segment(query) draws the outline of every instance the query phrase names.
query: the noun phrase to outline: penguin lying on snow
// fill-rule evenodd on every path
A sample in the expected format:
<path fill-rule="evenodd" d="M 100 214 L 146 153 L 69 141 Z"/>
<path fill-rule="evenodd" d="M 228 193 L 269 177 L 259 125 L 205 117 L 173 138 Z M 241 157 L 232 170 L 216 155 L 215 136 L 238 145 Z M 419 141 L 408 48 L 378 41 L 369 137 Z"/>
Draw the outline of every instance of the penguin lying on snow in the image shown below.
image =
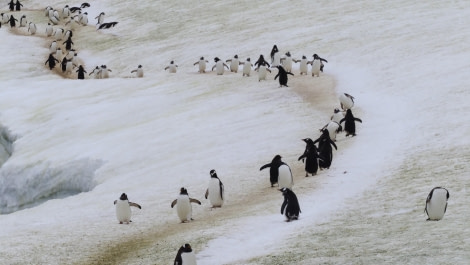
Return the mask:
<path fill-rule="evenodd" d="M 196 203 L 200 205 L 202 205 L 200 201 L 196 199 L 190 198 L 187 191 L 183 186 L 180 190 L 180 193 L 177 199 L 174 200 L 171 204 L 171 208 L 173 208 L 176 204 L 177 206 L 177 212 L 179 219 L 180 217 L 181 222 L 188 222 L 192 220 L 192 208 L 191 203 Z"/>
<path fill-rule="evenodd" d="M 116 205 L 116 216 L 120 224 L 124 223 L 129 224 L 131 221 L 131 211 L 130 206 L 136 207 L 140 209 L 142 208 L 139 204 L 128 201 L 128 196 L 124 193 L 123 192 L 119 199 L 114 201 L 114 205 Z"/>
<path fill-rule="evenodd" d="M 192 250 L 191 245 L 187 243 L 187 244 L 184 245 L 180 247 L 180 249 L 178 251 L 174 261 L 174 265 L 196 265 L 196 258 L 194 253 Z"/>
<path fill-rule="evenodd" d="M 273 187 L 277 182 L 280 189 L 286 187 L 290 189 L 292 189 L 293 183 L 293 179 L 291 171 L 289 166 L 280 159 L 283 158 L 279 155 L 276 155 L 272 160 L 272 162 L 264 165 L 260 168 L 260 171 L 268 167 L 270 167 L 270 177 L 271 187 Z"/>
<path fill-rule="evenodd" d="M 104 23 L 99 26 L 98 29 L 108 29 L 113 27 L 119 23 L 117 22 L 110 22 L 108 23 Z"/>
<path fill-rule="evenodd" d="M 428 217 L 427 221 L 431 220 L 433 221 L 437 221 L 442 219 L 446 211 L 447 205 L 447 201 L 449 197 L 449 193 L 447 189 L 440 187 L 436 187 L 432 189 L 427 197 L 426 202 L 425 211 L 428 216 Z"/>
<path fill-rule="evenodd" d="M 287 223 L 288 222 L 294 220 L 298 220 L 299 214 L 301 211 L 297 197 L 295 193 L 291 190 L 287 188 L 283 188 L 279 191 L 281 191 L 284 197 L 284 200 L 281 206 L 281 214 L 285 214 Z"/>
<path fill-rule="evenodd" d="M 210 180 L 208 189 L 206 190 L 205 197 L 207 199 L 209 198 L 211 204 L 213 208 L 218 207 L 222 207 L 222 206 L 224 202 L 224 186 L 223 184 L 218 177 L 216 172 L 213 168 L 210 172 L 211 179 Z"/>

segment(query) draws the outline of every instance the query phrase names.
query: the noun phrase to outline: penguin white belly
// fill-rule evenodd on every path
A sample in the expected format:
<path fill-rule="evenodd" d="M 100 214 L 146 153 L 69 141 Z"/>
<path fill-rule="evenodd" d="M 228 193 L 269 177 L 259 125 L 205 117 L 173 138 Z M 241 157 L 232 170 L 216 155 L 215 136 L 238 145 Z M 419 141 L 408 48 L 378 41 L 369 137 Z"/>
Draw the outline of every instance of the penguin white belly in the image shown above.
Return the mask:
<path fill-rule="evenodd" d="M 280 65 L 280 55 L 278 51 L 277 53 L 275 53 L 273 58 L 272 65 L 273 67 L 276 66 Z"/>
<path fill-rule="evenodd" d="M 430 220 L 439 220 L 443 218 L 447 204 L 447 191 L 443 189 L 435 189 L 433 193 L 432 197 L 428 203 L 426 205 L 428 216 Z"/>
<path fill-rule="evenodd" d="M 245 62 L 243 68 L 243 75 L 251 76 L 250 75 L 251 69 L 251 63 L 249 62 Z"/>
<path fill-rule="evenodd" d="M 259 81 L 264 80 L 266 80 L 267 73 L 266 66 L 260 66 L 258 70 L 258 73 Z"/>
<path fill-rule="evenodd" d="M 50 48 L 49 52 L 52 53 L 56 53 L 57 49 L 57 44 L 56 42 L 52 42 L 50 46 Z"/>
<path fill-rule="evenodd" d="M 170 73 L 176 73 L 177 69 L 178 68 L 174 65 L 170 65 L 169 68 L 168 67 Z"/>
<path fill-rule="evenodd" d="M 190 221 L 192 217 L 192 207 L 190 203 L 189 197 L 187 196 L 188 195 L 178 196 L 176 208 L 178 216 L 182 222 L 186 221 Z"/>
<path fill-rule="evenodd" d="M 109 78 L 109 73 L 107 69 L 102 69 L 101 72 L 101 79 Z"/>
<path fill-rule="evenodd" d="M 340 123 L 341 119 L 345 118 L 344 117 L 344 114 L 341 112 L 336 112 L 338 113 L 334 113 L 332 117 L 332 121 L 339 123 Z"/>
<path fill-rule="evenodd" d="M 315 75 L 319 77 L 321 64 L 320 60 L 313 60 L 312 65 L 312 76 L 316 76 Z"/>
<path fill-rule="evenodd" d="M 347 109 L 351 109 L 354 105 L 354 104 L 353 100 L 345 95 L 346 94 L 341 94 L 339 98 L 341 104 L 343 109 L 345 110 Z"/>
<path fill-rule="evenodd" d="M 144 69 L 140 68 L 138 70 L 137 68 L 136 75 L 136 76 L 141 78 L 142 77 L 144 76 L 143 70 Z"/>
<path fill-rule="evenodd" d="M 195 254 L 192 252 L 185 252 L 181 254 L 182 261 L 182 265 L 197 265 L 196 258 Z"/>
<path fill-rule="evenodd" d="M 224 65 L 222 61 L 218 61 L 220 62 L 217 62 L 216 67 L 216 74 L 219 75 L 223 75 L 224 73 Z"/>
<path fill-rule="evenodd" d="M 232 72 L 238 72 L 239 62 L 239 60 L 232 59 L 230 66 L 231 73 Z"/>
<path fill-rule="evenodd" d="M 306 59 L 302 59 L 300 63 L 300 74 L 307 74 L 308 72 L 307 60 Z"/>
<path fill-rule="evenodd" d="M 284 69 L 288 72 L 291 72 L 292 70 L 292 58 L 290 57 L 288 57 L 284 59 L 283 64 Z"/>
<path fill-rule="evenodd" d="M 131 218 L 131 211 L 129 203 L 127 200 L 118 200 L 116 204 L 116 216 L 119 222 L 128 223 L 130 222 Z"/>
<path fill-rule="evenodd" d="M 290 168 L 286 165 L 281 165 L 279 168 L 279 175 L 278 179 L 279 189 L 286 188 L 288 188 L 292 190 L 293 183 L 293 179 Z"/>
<path fill-rule="evenodd" d="M 338 130 L 339 126 L 339 124 L 335 122 L 331 121 L 333 122 L 329 122 L 326 128 L 328 130 L 329 134 L 331 140 L 335 141 L 336 139 L 336 131 Z"/>
<path fill-rule="evenodd" d="M 69 60 L 66 64 L 66 69 L 65 73 L 67 74 L 71 74 L 73 69 L 73 63 L 70 61 Z"/>
<path fill-rule="evenodd" d="M 200 60 L 202 61 L 199 61 L 199 71 L 200 73 L 204 73 L 206 69 L 206 62 L 204 60 Z"/>
<path fill-rule="evenodd" d="M 219 180 L 217 179 L 211 179 L 209 183 L 209 187 L 208 188 L 209 192 L 208 197 L 210 202 L 213 207 L 221 207 L 223 204 L 223 200 L 221 195 L 220 192 Z"/>

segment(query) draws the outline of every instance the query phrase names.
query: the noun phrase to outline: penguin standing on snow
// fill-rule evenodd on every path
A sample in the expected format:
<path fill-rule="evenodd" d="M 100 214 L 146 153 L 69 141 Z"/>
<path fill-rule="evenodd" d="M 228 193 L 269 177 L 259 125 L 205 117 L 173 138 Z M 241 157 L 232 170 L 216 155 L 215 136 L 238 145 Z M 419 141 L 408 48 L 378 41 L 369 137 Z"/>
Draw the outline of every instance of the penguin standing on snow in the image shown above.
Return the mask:
<path fill-rule="evenodd" d="M 195 254 L 194 254 L 190 245 L 188 243 L 180 247 L 180 249 L 178 251 L 174 261 L 174 265 L 197 265 L 196 260 Z"/>
<path fill-rule="evenodd" d="M 353 135 L 351 136 L 356 136 L 355 121 L 362 123 L 362 120 L 353 116 L 351 109 L 347 109 L 345 117 L 340 121 L 340 125 L 343 121 L 345 122 L 344 131 L 346 132 L 346 136 Z"/>
<path fill-rule="evenodd" d="M 109 72 L 112 72 L 112 70 L 107 68 L 107 66 L 105 65 L 101 65 L 100 72 L 99 70 L 100 75 L 100 78 L 103 79 L 109 78 Z"/>
<path fill-rule="evenodd" d="M 342 118 L 343 120 L 344 116 L 344 113 L 342 112 L 337 108 L 336 109 L 335 107 L 334 112 L 330 118 L 330 120 L 338 123 L 339 124 Z"/>
<path fill-rule="evenodd" d="M 213 72 L 215 68 L 216 70 L 216 74 L 219 75 L 223 75 L 224 73 L 224 67 L 226 67 L 228 71 L 229 69 L 228 65 L 223 62 L 222 60 L 217 57 L 215 57 L 214 60 L 216 64 L 212 67 L 212 70 Z"/>
<path fill-rule="evenodd" d="M 94 18 L 98 20 L 97 22 L 97 25 L 100 25 L 104 22 L 105 14 L 106 13 L 102 12 L 96 17 Z"/>
<path fill-rule="evenodd" d="M 304 152 L 298 159 L 298 161 L 306 159 L 305 160 L 305 166 L 306 176 L 307 178 L 309 173 L 313 176 L 317 174 L 318 169 L 319 165 L 319 160 L 321 159 L 319 155 L 318 150 L 312 139 L 308 138 L 302 140 L 306 143 L 306 147 Z"/>
<path fill-rule="evenodd" d="M 16 22 L 18 22 L 18 20 L 13 17 L 15 16 L 11 15 L 8 21 L 10 25 L 11 29 L 12 28 L 16 27 Z"/>
<path fill-rule="evenodd" d="M 346 93 L 342 93 L 339 98 L 341 107 L 344 110 L 351 109 L 354 105 L 354 97 L 351 95 Z"/>
<path fill-rule="evenodd" d="M 17 0 L 15 4 L 15 7 L 16 11 L 21 11 L 21 7 L 23 7 L 23 5 L 19 2 L 21 1 Z"/>
<path fill-rule="evenodd" d="M 259 82 L 262 80 L 266 80 L 267 72 L 270 72 L 271 74 L 271 70 L 267 68 L 266 64 L 268 63 L 264 62 L 261 62 L 255 70 L 256 71 L 258 72 L 258 76 Z M 269 68 L 269 65 L 268 66 Z"/>
<path fill-rule="evenodd" d="M 13 0 L 12 0 L 7 4 L 9 5 L 9 9 L 10 11 L 14 11 L 15 7 L 15 2 L 14 4 Z"/>
<path fill-rule="evenodd" d="M 71 38 L 71 36 L 69 36 L 65 42 L 62 43 L 65 44 L 65 49 L 68 51 L 72 49 L 72 45 L 74 44 Z"/>
<path fill-rule="evenodd" d="M 331 121 L 323 127 L 323 128 L 319 130 L 322 131 L 326 129 L 328 130 L 329 134 L 331 140 L 336 141 L 336 137 L 337 133 L 341 132 L 342 131 L 342 127 L 339 122 Z"/>
<path fill-rule="evenodd" d="M 328 61 L 320 57 L 316 54 L 313 55 L 313 60 L 309 62 L 308 63 L 312 65 L 312 76 L 313 76 L 317 75 L 315 76 L 319 77 L 320 72 L 323 72 L 323 62 L 327 62 Z"/>
<path fill-rule="evenodd" d="M 178 65 L 174 64 L 174 61 L 171 61 L 169 65 L 164 68 L 164 70 L 169 70 L 170 73 L 176 73 Z"/>
<path fill-rule="evenodd" d="M 287 72 L 291 72 L 292 71 L 292 67 L 293 57 L 292 59 L 291 55 L 289 51 L 285 54 L 285 57 L 280 59 L 280 61 L 282 65 Z"/>
<path fill-rule="evenodd" d="M 51 53 L 45 63 L 46 65 L 47 63 L 50 69 L 51 70 L 57 65 L 55 64 L 60 62 L 58 61 Z"/>
<path fill-rule="evenodd" d="M 231 59 L 227 59 L 226 62 L 230 62 L 230 71 L 233 72 L 237 73 L 238 71 L 239 66 L 240 62 L 238 58 L 238 55 L 234 55 L 234 58 Z"/>
<path fill-rule="evenodd" d="M 120 224 L 124 223 L 129 224 L 131 221 L 131 206 L 141 209 L 141 207 L 139 204 L 135 203 L 129 201 L 127 195 L 123 192 L 119 199 L 114 201 L 114 205 L 116 206 L 116 216 Z"/>
<path fill-rule="evenodd" d="M 332 145 L 337 151 L 337 147 L 336 145 L 331 139 L 329 135 L 328 129 L 324 129 L 321 136 L 313 142 L 314 144 L 318 142 L 318 147 L 319 155 L 321 158 L 321 160 L 319 160 L 319 165 L 320 169 L 324 169 L 324 168 L 328 169 L 331 165 L 331 163 L 333 158 L 333 154 Z"/>
<path fill-rule="evenodd" d="M 299 63 L 300 61 L 300 68 L 299 66 L 300 71 L 300 75 L 306 74 L 305 75 L 309 74 L 308 73 L 308 60 L 306 56 L 304 55 L 303 55 L 301 60 L 294 60 L 295 63 Z"/>
<path fill-rule="evenodd" d="M 428 221 L 437 221 L 442 219 L 446 211 L 448 198 L 449 198 L 449 193 L 447 189 L 440 187 L 436 187 L 432 189 L 427 197 L 426 202 L 425 211 L 428 216 L 427 222 Z"/>
<path fill-rule="evenodd" d="M 32 35 L 33 35 L 36 33 L 37 27 L 36 29 L 36 24 L 32 22 L 29 22 L 28 28 L 28 32 Z"/>
<path fill-rule="evenodd" d="M 272 49 L 270 54 L 271 58 L 271 65 L 274 67 L 280 65 L 280 58 L 279 51 L 277 45 L 274 45 Z"/>
<path fill-rule="evenodd" d="M 81 64 L 76 72 L 77 72 L 77 79 L 81 80 L 85 79 L 85 73 L 87 73 L 83 67 Z"/>
<path fill-rule="evenodd" d="M 293 183 L 293 179 L 291 171 L 289 166 L 280 159 L 283 158 L 279 155 L 276 155 L 272 160 L 272 162 L 264 165 L 260 168 L 260 171 L 268 167 L 270 168 L 270 177 L 271 187 L 275 186 L 273 185 L 277 183 L 278 183 L 279 190 L 280 189 L 285 187 L 291 189 L 292 189 Z"/>
<path fill-rule="evenodd" d="M 192 208 L 191 203 L 196 203 L 200 205 L 202 205 L 200 201 L 196 199 L 190 198 L 187 191 L 183 186 L 180 190 L 180 193 L 177 199 L 174 200 L 171 204 L 171 208 L 173 208 L 176 204 L 177 206 L 176 208 L 178 216 L 182 223 L 191 221 L 192 220 Z"/>
<path fill-rule="evenodd" d="M 27 23 L 26 16 L 24 15 L 22 15 L 20 19 L 20 23 L 19 27 L 25 27 Z"/>
<path fill-rule="evenodd" d="M 278 73 L 275 77 L 274 80 L 276 80 L 278 76 L 279 78 L 279 83 L 281 88 L 283 86 L 288 87 L 287 83 L 288 81 L 288 75 L 293 75 L 291 76 L 295 75 L 290 72 L 286 72 L 284 68 L 280 65 L 275 66 L 278 68 Z"/>
<path fill-rule="evenodd" d="M 200 57 L 199 61 L 196 62 L 192 65 L 199 65 L 199 71 L 197 72 L 201 73 L 205 73 L 206 69 L 206 64 L 209 62 L 203 58 L 205 57 Z"/>
<path fill-rule="evenodd" d="M 136 73 L 136 77 L 141 78 L 145 75 L 144 74 L 143 70 L 142 65 L 138 65 L 138 68 L 134 70 L 131 71 L 131 73 Z"/>
<path fill-rule="evenodd" d="M 251 69 L 253 65 L 250 60 L 250 58 L 247 58 L 245 62 L 241 62 L 239 63 L 243 65 L 243 77 L 245 76 L 249 77 L 251 73 Z"/>
<path fill-rule="evenodd" d="M 294 220 L 298 220 L 299 215 L 301 211 L 298 200 L 296 195 L 293 191 L 288 188 L 283 188 L 279 191 L 281 191 L 284 197 L 284 200 L 281 206 L 281 214 L 285 214 L 287 223 L 288 222 Z"/>
<path fill-rule="evenodd" d="M 210 172 L 211 179 L 210 180 L 208 189 L 206 190 L 205 197 L 207 200 L 209 197 L 209 200 L 212 206 L 212 208 L 221 207 L 223 207 L 222 206 L 224 202 L 224 186 L 223 184 L 218 177 L 216 172 L 213 168 Z"/>
<path fill-rule="evenodd" d="M 46 36 L 48 37 L 52 36 L 53 32 L 53 28 L 51 24 L 49 22 L 48 25 L 46 27 Z"/>

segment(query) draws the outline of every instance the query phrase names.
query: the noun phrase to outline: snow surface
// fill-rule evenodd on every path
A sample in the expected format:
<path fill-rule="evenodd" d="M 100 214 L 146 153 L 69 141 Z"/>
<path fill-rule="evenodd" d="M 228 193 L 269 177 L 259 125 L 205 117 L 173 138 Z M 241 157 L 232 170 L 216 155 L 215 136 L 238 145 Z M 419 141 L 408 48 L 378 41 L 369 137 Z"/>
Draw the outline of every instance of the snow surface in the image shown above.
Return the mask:
<path fill-rule="evenodd" d="M 295 1 L 203 1 L 90 1 L 88 26 L 75 29 L 73 40 L 88 73 L 97 65 L 106 64 L 112 71 L 109 80 L 74 80 L 44 66 L 51 40 L 44 35 L 47 20 L 43 11 L 47 5 L 60 9 L 70 1 L 23 1 L 24 10 L 14 15 L 24 14 L 39 27 L 36 36 L 29 36 L 25 28 L 10 29 L 4 24 L 0 30 L 0 107 L 1 141 L 7 151 L 1 151 L 0 190 L 0 264 L 171 264 L 179 247 L 185 243 L 191 243 L 200 264 L 470 264 L 470 242 L 468 178 L 470 157 L 468 87 L 470 6 L 467 1 Z M 218 76 L 211 72 L 201 75 L 193 64 L 203 55 L 213 66 L 213 58 L 230 59 L 237 53 L 242 62 L 249 56 L 253 63 L 261 53 L 267 58 L 274 43 L 283 54 L 289 50 L 295 59 L 315 53 L 328 60 L 321 78 L 298 75 L 298 63 L 289 77 L 289 88 L 279 88 L 274 68 L 267 81 L 258 82 L 256 74 L 244 79 L 241 72 Z M 304 151 L 303 137 L 317 138 L 338 103 L 338 96 L 344 91 L 356 97 L 354 115 L 362 119 L 355 138 L 338 137 L 332 167 L 306 179 L 299 157 Z M 299 221 L 286 223 L 280 213 L 282 194 L 270 186 L 268 172 L 258 170 L 277 153 L 291 166 L 294 176 L 294 186 L 302 211 Z M 424 207 L 426 195 L 435 186 L 445 186 L 450 192 L 448 211 L 441 222 L 426 222 Z M 191 196 L 202 201 L 203 206 L 193 205 L 194 222 L 181 224 L 170 205 L 183 185 Z M 221 209 L 212 209 L 203 197 L 209 181 L 210 169 L 216 169 L 226 188 L 226 202 Z M 133 223 L 120 226 L 115 218 L 113 202 L 125 191 L 131 200 L 143 206 L 141 210 L 133 209 Z M 105 22 L 119 21 L 118 25 L 110 30 L 96 31 L 94 18 L 101 12 L 106 12 Z M 172 59 L 179 65 L 178 73 L 171 74 L 163 70 Z M 133 78 L 130 72 L 140 64 L 144 67 L 144 78 Z"/>

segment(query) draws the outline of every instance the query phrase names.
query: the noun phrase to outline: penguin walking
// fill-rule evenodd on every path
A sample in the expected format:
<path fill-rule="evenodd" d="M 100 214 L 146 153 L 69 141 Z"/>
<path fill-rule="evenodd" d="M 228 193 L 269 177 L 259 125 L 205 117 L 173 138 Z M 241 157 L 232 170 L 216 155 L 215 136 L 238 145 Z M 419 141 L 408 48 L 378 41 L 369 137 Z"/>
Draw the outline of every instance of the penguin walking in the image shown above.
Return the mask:
<path fill-rule="evenodd" d="M 100 79 L 104 79 L 109 78 L 109 72 L 112 72 L 112 70 L 107 68 L 107 66 L 105 65 L 101 65 L 100 72 L 99 70 L 100 75 Z"/>
<path fill-rule="evenodd" d="M 354 98 L 352 95 L 345 93 L 344 93 L 339 96 L 340 104 L 341 108 L 344 110 L 351 109 L 354 105 Z"/>
<path fill-rule="evenodd" d="M 279 191 L 281 191 L 284 197 L 284 200 L 281 206 L 281 214 L 284 214 L 286 217 L 286 221 L 289 222 L 293 220 L 298 220 L 299 215 L 301 211 L 298 200 L 296 195 L 293 191 L 288 188 L 283 188 Z"/>
<path fill-rule="evenodd" d="M 56 41 L 52 41 L 49 48 L 49 53 L 56 53 L 57 49 L 58 49 L 57 44 L 57 42 Z"/>
<path fill-rule="evenodd" d="M 182 187 L 180 190 L 180 193 L 177 199 L 174 200 L 171 204 L 171 208 L 172 208 L 176 205 L 177 214 L 182 223 L 191 221 L 192 220 L 192 208 L 191 203 L 196 203 L 200 205 L 202 204 L 199 200 L 192 198 L 189 197 L 188 193 L 186 188 Z"/>
<path fill-rule="evenodd" d="M 15 4 L 15 10 L 17 11 L 21 11 L 21 7 L 23 7 L 23 5 L 19 2 L 21 1 L 17 0 Z"/>
<path fill-rule="evenodd" d="M 53 32 L 53 28 L 51 24 L 52 23 L 48 23 L 47 27 L 46 25 L 46 30 L 45 32 L 47 37 L 48 37 L 52 36 Z"/>
<path fill-rule="evenodd" d="M 362 123 L 362 120 L 353 116 L 351 109 L 347 109 L 345 117 L 340 121 L 340 125 L 343 122 L 345 122 L 344 131 L 346 132 L 346 136 L 353 135 L 351 136 L 356 136 L 356 130 L 355 121 Z"/>
<path fill-rule="evenodd" d="M 68 61 L 66 57 L 64 57 L 61 62 L 61 69 L 63 73 L 65 73 L 67 69 L 67 63 Z"/>
<path fill-rule="evenodd" d="M 65 49 L 68 51 L 72 49 L 72 45 L 74 45 L 73 41 L 72 40 L 71 36 L 69 36 L 65 42 L 62 43 L 65 44 Z"/>
<path fill-rule="evenodd" d="M 136 77 L 141 78 L 145 75 L 144 74 L 143 70 L 142 65 L 138 65 L 137 69 L 132 70 L 131 73 L 135 73 L 136 75 Z"/>
<path fill-rule="evenodd" d="M 227 64 L 228 62 L 230 63 L 230 67 L 229 67 L 231 72 L 237 73 L 238 71 L 238 70 L 240 63 L 238 56 L 239 55 L 234 55 L 234 58 L 230 59 L 228 59 L 226 60 Z"/>
<path fill-rule="evenodd" d="M 292 68 L 293 58 L 292 59 L 291 55 L 289 51 L 285 54 L 285 57 L 280 59 L 281 64 L 287 72 L 292 72 Z"/>
<path fill-rule="evenodd" d="M 198 61 L 193 64 L 194 66 L 197 65 L 199 66 L 199 71 L 197 72 L 201 73 L 205 73 L 206 71 L 206 64 L 209 62 L 203 58 L 205 57 L 200 57 L 199 61 Z"/>
<path fill-rule="evenodd" d="M 62 18 L 65 19 L 69 18 L 71 14 L 68 4 L 67 6 L 66 4 L 62 10 Z"/>
<path fill-rule="evenodd" d="M 31 22 L 29 22 L 28 28 L 28 32 L 32 35 L 34 35 L 36 32 L 37 28 L 35 23 Z"/>
<path fill-rule="evenodd" d="M 19 26 L 20 27 L 26 27 L 27 23 L 26 16 L 24 15 L 22 15 L 20 19 Z"/>
<path fill-rule="evenodd" d="M 281 88 L 283 86 L 288 87 L 287 83 L 288 81 L 288 75 L 293 75 L 291 76 L 295 75 L 289 72 L 286 72 L 284 68 L 280 65 L 275 66 L 278 68 L 278 73 L 275 77 L 274 80 L 276 80 L 278 76 L 279 78 L 279 83 Z"/>
<path fill-rule="evenodd" d="M 180 247 L 178 251 L 174 261 L 174 265 L 197 265 L 196 258 L 194 252 L 193 252 L 190 244 L 187 243 Z"/>
<path fill-rule="evenodd" d="M 243 70 L 242 68 L 243 73 L 243 77 L 245 76 L 249 77 L 251 73 L 251 69 L 253 66 L 253 65 L 250 60 L 250 58 L 247 58 L 245 62 L 241 62 L 239 63 L 243 65 Z"/>
<path fill-rule="evenodd" d="M 308 73 L 308 62 L 309 62 L 306 56 L 303 55 L 301 60 L 294 60 L 295 63 L 300 63 L 299 71 L 300 69 L 300 75 L 304 75 L 303 74 L 307 75 Z"/>
<path fill-rule="evenodd" d="M 313 60 L 307 63 L 312 65 L 312 77 L 316 76 L 319 77 L 320 72 L 323 72 L 323 62 L 327 62 L 328 61 L 320 57 L 316 54 L 313 55 Z"/>
<path fill-rule="evenodd" d="M 178 65 L 174 64 L 174 60 L 173 62 L 172 60 L 168 66 L 163 69 L 165 70 L 169 70 L 170 73 L 176 73 Z"/>
<path fill-rule="evenodd" d="M 79 22 L 81 25 L 86 26 L 88 23 L 88 13 L 86 12 L 85 11 L 81 17 L 80 16 Z"/>
<path fill-rule="evenodd" d="M 114 201 L 114 205 L 116 206 L 116 216 L 120 224 L 124 223 L 129 224 L 131 221 L 131 216 L 132 212 L 130 207 L 132 206 L 141 209 L 141 207 L 139 204 L 132 202 L 129 201 L 127 195 L 124 193 L 122 193 L 119 199 Z"/>
<path fill-rule="evenodd" d="M 51 53 L 45 63 L 46 65 L 47 63 L 50 69 L 51 70 L 57 65 L 55 64 L 60 62 L 58 61 Z"/>
<path fill-rule="evenodd" d="M 271 70 L 266 67 L 266 63 L 264 62 L 263 62 L 254 70 L 258 72 L 258 76 L 259 82 L 262 80 L 266 80 L 267 74 L 267 72 L 271 73 Z"/>
<path fill-rule="evenodd" d="M 7 14 L 3 13 L 0 13 L 1 18 L 1 22 L 4 24 L 8 24 L 10 20 L 10 18 Z"/>
<path fill-rule="evenodd" d="M 326 129 L 328 130 L 329 134 L 331 140 L 336 141 L 336 137 L 337 133 L 341 132 L 342 131 L 342 127 L 339 122 L 331 121 L 323 127 L 323 128 L 319 130 L 322 131 Z"/>
<path fill-rule="evenodd" d="M 77 72 L 76 70 L 77 75 L 77 79 L 81 80 L 85 79 L 85 73 L 87 73 L 85 69 L 84 69 L 82 65 L 81 64 L 78 68 Z"/>
<path fill-rule="evenodd" d="M 270 54 L 271 60 L 271 64 L 274 68 L 275 67 L 279 65 L 280 65 L 280 56 L 279 51 L 277 45 L 274 45 L 272 49 Z"/>
<path fill-rule="evenodd" d="M 316 175 L 318 170 L 320 157 L 316 146 L 313 142 L 313 140 L 309 138 L 304 138 L 306 139 L 301 139 L 306 143 L 306 147 L 304 152 L 298 159 L 298 161 L 306 159 L 305 160 L 305 166 L 306 176 L 304 177 L 308 177 L 310 173 L 312 176 Z"/>
<path fill-rule="evenodd" d="M 63 39 L 64 29 L 60 28 L 57 28 L 54 33 L 54 39 L 57 41 L 61 41 Z"/>
<path fill-rule="evenodd" d="M 15 7 L 15 2 L 14 4 L 13 0 L 12 0 L 8 3 L 9 9 L 10 11 L 14 11 Z"/>
<path fill-rule="evenodd" d="M 279 190 L 280 189 L 285 187 L 291 189 L 294 183 L 293 182 L 293 178 L 292 173 L 290 168 L 287 164 L 282 161 L 282 157 L 280 155 L 276 155 L 272 160 L 271 163 L 266 164 L 261 167 L 260 171 L 268 167 L 270 168 L 270 177 L 271 187 L 275 186 L 273 185 L 277 183 L 278 183 Z"/>
<path fill-rule="evenodd" d="M 100 69 L 99 66 L 96 66 L 89 74 L 89 76 L 93 75 L 93 78 L 96 79 L 100 79 L 101 77 Z"/>
<path fill-rule="evenodd" d="M 97 21 L 97 25 L 100 25 L 104 22 L 105 14 L 106 13 L 102 12 L 96 17 L 95 18 Z"/>
<path fill-rule="evenodd" d="M 226 67 L 228 71 L 229 69 L 228 65 L 223 62 L 222 60 L 217 57 L 214 58 L 215 64 L 212 68 L 212 70 L 213 72 L 215 68 L 216 70 L 216 74 L 219 75 L 223 75 L 224 73 L 224 67 Z"/>
<path fill-rule="evenodd" d="M 18 20 L 13 17 L 15 16 L 11 15 L 9 18 L 8 22 L 9 22 L 11 28 L 17 27 L 16 26 L 16 22 L 18 22 Z"/>
<path fill-rule="evenodd" d="M 428 217 L 427 221 L 437 221 L 442 219 L 446 211 L 447 207 L 447 202 L 449 198 L 449 193 L 447 189 L 440 187 L 434 187 L 430 192 L 426 200 L 425 211 Z"/>
<path fill-rule="evenodd" d="M 216 172 L 213 168 L 210 172 L 210 176 L 211 178 L 210 180 L 208 189 L 206 190 L 205 197 L 207 200 L 209 197 L 209 200 L 212 206 L 212 208 L 221 207 L 223 207 L 222 206 L 224 202 L 224 186 L 223 184 L 218 177 Z"/>
<path fill-rule="evenodd" d="M 319 165 L 320 169 L 328 169 L 331 165 L 333 157 L 333 153 L 332 146 L 337 150 L 337 146 L 336 145 L 331 139 L 329 135 L 328 129 L 324 129 L 322 132 L 321 136 L 313 142 L 314 144 L 318 142 L 318 149 L 319 155 L 321 159 L 319 161 Z"/>
<path fill-rule="evenodd" d="M 343 114 L 345 113 L 341 112 L 338 108 L 335 108 L 333 113 L 331 117 L 330 116 L 330 120 L 335 122 L 340 123 L 341 119 L 343 119 L 345 115 Z"/>

